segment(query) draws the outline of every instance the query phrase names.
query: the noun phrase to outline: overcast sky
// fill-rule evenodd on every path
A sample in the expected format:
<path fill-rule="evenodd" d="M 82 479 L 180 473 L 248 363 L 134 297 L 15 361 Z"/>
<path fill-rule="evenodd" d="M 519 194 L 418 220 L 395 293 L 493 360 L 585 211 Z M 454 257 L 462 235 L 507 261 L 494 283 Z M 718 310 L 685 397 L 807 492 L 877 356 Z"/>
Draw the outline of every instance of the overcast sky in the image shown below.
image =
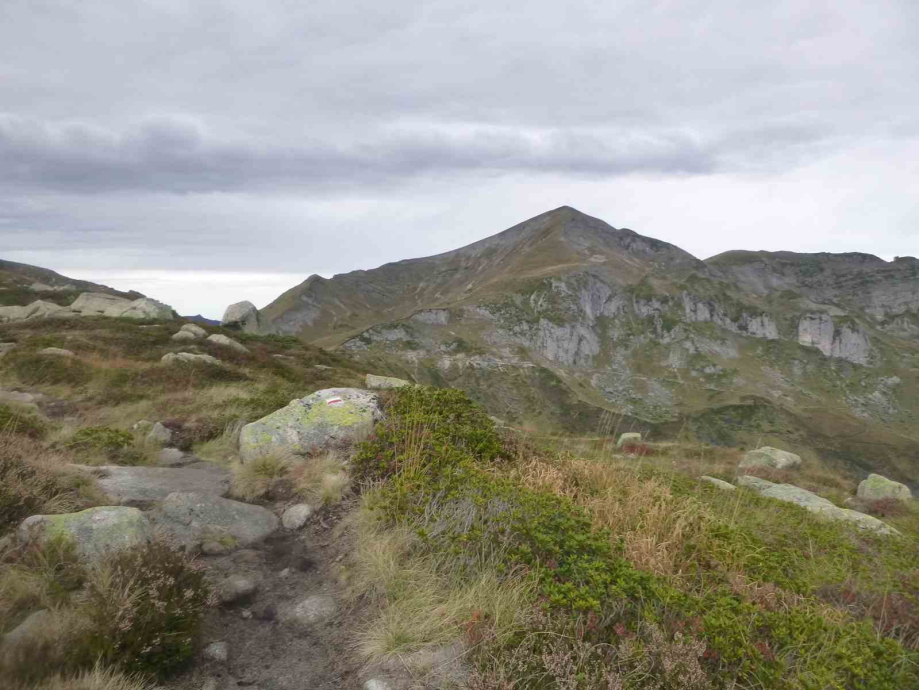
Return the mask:
<path fill-rule="evenodd" d="M 702 258 L 730 249 L 869 252 L 880 256 L 919 255 L 919 4 L 914 0 L 775 0 L 761 4 L 734 0 L 588 0 L 511 2 L 452 0 L 194 0 L 1 0 L 0 5 L 0 257 L 49 267 L 67 275 L 140 290 L 185 312 L 218 317 L 228 303 L 248 298 L 261 307 L 312 273 L 327 275 L 454 249 L 560 205 L 570 205 L 613 224 L 671 242 Z"/>

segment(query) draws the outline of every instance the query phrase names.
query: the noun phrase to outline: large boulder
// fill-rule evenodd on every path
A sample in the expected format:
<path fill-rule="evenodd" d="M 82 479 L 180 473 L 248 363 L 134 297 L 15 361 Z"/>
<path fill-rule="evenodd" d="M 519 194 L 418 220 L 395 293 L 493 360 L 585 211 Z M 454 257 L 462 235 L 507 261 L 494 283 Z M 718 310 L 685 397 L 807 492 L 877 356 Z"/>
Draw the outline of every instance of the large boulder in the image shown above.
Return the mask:
<path fill-rule="evenodd" d="M 755 482 L 740 482 L 744 479 L 750 479 L 750 477 L 742 477 L 737 479 L 740 485 L 753 489 L 765 497 L 795 504 L 811 512 L 831 520 L 848 522 L 861 529 L 887 535 L 899 535 L 898 531 L 875 518 L 853 510 L 840 508 L 836 506 L 830 501 L 802 488 L 787 484 L 778 484 L 757 478 Z"/>
<path fill-rule="evenodd" d="M 243 427 L 240 434 L 240 457 L 245 462 L 276 453 L 291 455 L 304 455 L 333 443 L 354 441 L 358 435 L 382 419 L 383 414 L 380 400 L 377 395 L 365 390 L 349 388 L 324 389 L 302 399 L 292 401 L 289 405 Z"/>
<path fill-rule="evenodd" d="M 242 344 L 222 334 L 212 334 L 207 339 L 208 341 L 223 347 L 225 347 L 241 353 L 249 353 L 249 350 Z"/>
<path fill-rule="evenodd" d="M 140 298 L 128 304 L 127 308 L 117 315 L 123 318 L 146 319 L 156 319 L 169 320 L 174 318 L 174 314 L 173 310 L 170 306 L 156 300 L 149 298 Z"/>
<path fill-rule="evenodd" d="M 279 520 L 273 513 L 262 507 L 231 500 L 208 493 L 182 491 L 169 494 L 156 509 L 149 513 L 156 531 L 189 550 L 205 549 L 213 553 L 214 549 L 208 547 L 215 544 L 225 549 L 251 546 L 260 542 L 279 529 Z"/>
<path fill-rule="evenodd" d="M 141 511 L 132 507 L 116 506 L 90 508 L 76 513 L 56 515 L 38 515 L 27 518 L 20 526 L 17 535 L 20 541 L 26 543 L 42 543 L 50 539 L 63 538 L 73 542 L 78 556 L 90 561 L 97 560 L 108 553 L 121 551 L 148 542 L 151 537 L 150 523 Z"/>
<path fill-rule="evenodd" d="M 116 505 L 143 506 L 162 501 L 171 494 L 182 491 L 190 491 L 224 497 L 230 490 L 231 476 L 228 470 L 209 464 L 202 463 L 193 468 L 148 467 L 142 466 L 75 466 L 80 469 L 95 476 L 97 485 L 109 501 Z"/>
<path fill-rule="evenodd" d="M 259 313 L 255 305 L 248 301 L 238 302 L 227 307 L 220 324 L 223 327 L 240 330 L 249 333 L 259 333 L 260 319 Z"/>
<path fill-rule="evenodd" d="M 70 309 L 84 316 L 117 316 L 128 309 L 131 303 L 129 300 L 105 293 L 89 292 L 80 294 L 75 301 L 71 304 Z"/>
<path fill-rule="evenodd" d="M 220 365 L 220 360 L 205 354 L 198 354 L 183 352 L 177 353 L 168 353 L 161 358 L 161 363 L 169 365 L 179 363 Z"/>
<path fill-rule="evenodd" d="M 414 385 L 406 380 L 394 377 L 390 377 L 367 374 L 365 380 L 365 384 L 369 389 L 380 390 L 395 389 Z"/>
<path fill-rule="evenodd" d="M 185 323 L 178 332 L 191 334 L 195 339 L 207 338 L 207 331 L 197 324 L 191 323 Z"/>
<path fill-rule="evenodd" d="M 183 330 L 181 330 L 171 336 L 171 340 L 179 342 L 190 342 L 194 341 L 198 339 L 196 335 L 190 332 Z"/>
<path fill-rule="evenodd" d="M 26 306 L 14 306 L 0 307 L 0 323 L 4 323 L 24 320 L 29 319 L 37 319 L 55 316 L 67 316 L 75 313 L 69 308 L 60 306 L 54 303 L 41 300 L 38 300 Z"/>
<path fill-rule="evenodd" d="M 910 489 L 905 485 L 886 478 L 880 475 L 872 473 L 858 485 L 857 492 L 858 498 L 868 501 L 887 499 L 894 499 L 902 501 L 909 501 L 912 497 Z"/>
<path fill-rule="evenodd" d="M 778 469 L 788 469 L 797 467 L 801 464 L 802 460 L 800 456 L 789 452 L 770 447 L 763 447 L 746 453 L 744 458 L 739 465 L 739 468 L 760 467 L 766 467 Z"/>
<path fill-rule="evenodd" d="M 640 443 L 642 441 L 642 437 L 641 433 L 635 432 L 628 432 L 622 434 L 619 438 L 616 445 L 617 448 L 620 448 L 628 444 Z"/>

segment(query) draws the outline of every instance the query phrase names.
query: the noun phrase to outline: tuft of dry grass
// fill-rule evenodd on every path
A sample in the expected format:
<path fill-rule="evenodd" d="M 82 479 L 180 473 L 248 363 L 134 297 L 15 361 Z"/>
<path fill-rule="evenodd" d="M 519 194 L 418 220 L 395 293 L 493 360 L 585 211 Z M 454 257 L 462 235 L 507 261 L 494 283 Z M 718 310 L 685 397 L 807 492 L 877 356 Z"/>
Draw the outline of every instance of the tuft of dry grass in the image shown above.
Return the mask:
<path fill-rule="evenodd" d="M 308 458 L 298 462 L 291 468 L 290 475 L 295 491 L 308 501 L 326 506 L 335 504 L 341 501 L 351 487 L 351 480 L 340 454 L 334 451 L 330 451 L 313 458 Z"/>
<path fill-rule="evenodd" d="M 153 684 L 140 676 L 125 674 L 113 668 L 105 668 L 99 664 L 95 668 L 73 675 L 58 675 L 48 679 L 37 686 L 28 685 L 28 690 L 153 690 Z M 20 685 L 13 690 L 27 690 L 27 686 Z"/>
<path fill-rule="evenodd" d="M 355 638 L 355 647 L 367 661 L 385 661 L 407 654 L 461 640 L 467 645 L 503 639 L 526 626 L 534 609 L 535 586 L 532 578 L 499 572 L 491 563 L 481 563 L 471 572 L 459 561 L 445 557 L 437 558 L 423 551 L 413 530 L 406 528 L 384 528 L 379 524 L 369 507 L 372 498 L 366 500 L 356 520 L 357 541 L 350 573 L 352 596 L 365 596 L 372 602 L 373 614 Z"/>
<path fill-rule="evenodd" d="M 244 423 L 241 419 L 226 425 L 221 435 L 208 441 L 194 445 L 193 449 L 195 454 L 203 459 L 222 464 L 228 462 L 237 455 L 239 446 L 239 436 Z"/>
<path fill-rule="evenodd" d="M 246 462 L 236 461 L 231 465 L 232 477 L 232 493 L 236 496 L 245 500 L 253 500 L 267 496 L 275 482 L 286 477 L 294 461 L 290 456 L 280 453 L 274 453 Z"/>

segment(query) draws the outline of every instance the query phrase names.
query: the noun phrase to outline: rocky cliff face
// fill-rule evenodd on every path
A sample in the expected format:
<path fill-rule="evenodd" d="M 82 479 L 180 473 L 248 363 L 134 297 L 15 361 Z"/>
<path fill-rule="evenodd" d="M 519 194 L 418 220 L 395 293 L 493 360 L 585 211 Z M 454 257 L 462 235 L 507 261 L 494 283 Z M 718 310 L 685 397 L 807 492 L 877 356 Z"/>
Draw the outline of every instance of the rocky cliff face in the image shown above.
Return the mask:
<path fill-rule="evenodd" d="M 838 449 L 849 463 L 859 464 L 858 442 L 837 443 L 836 432 L 855 428 L 908 439 L 890 474 L 919 473 L 919 432 L 912 422 L 919 409 L 919 262 L 908 258 L 889 263 L 867 255 L 731 252 L 702 263 L 679 249 L 563 208 L 533 219 L 496 236 L 457 251 L 324 280 L 311 278 L 262 312 L 267 328 L 296 333 L 315 343 L 341 347 L 394 373 L 417 381 L 464 388 L 509 423 L 595 432 L 605 413 L 659 430 L 689 425 L 704 440 L 759 443 L 781 430 L 819 437 L 821 446 Z"/>

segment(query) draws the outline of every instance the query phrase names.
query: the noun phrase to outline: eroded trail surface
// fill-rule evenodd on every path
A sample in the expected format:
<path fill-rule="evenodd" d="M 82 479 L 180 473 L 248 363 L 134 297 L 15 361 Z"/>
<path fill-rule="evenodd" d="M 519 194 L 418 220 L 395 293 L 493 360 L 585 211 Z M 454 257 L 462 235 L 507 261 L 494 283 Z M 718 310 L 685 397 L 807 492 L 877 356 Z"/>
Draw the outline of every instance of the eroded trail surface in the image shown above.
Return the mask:
<path fill-rule="evenodd" d="M 201 556 L 224 601 L 209 613 L 203 630 L 204 651 L 191 669 L 163 685 L 170 690 L 314 690 L 362 687 L 361 665 L 352 650 L 352 627 L 361 617 L 360 605 L 349 605 L 340 582 L 340 571 L 353 541 L 346 517 L 356 506 L 355 499 L 313 516 L 300 532 L 281 530 L 261 545 L 222 556 Z"/>

